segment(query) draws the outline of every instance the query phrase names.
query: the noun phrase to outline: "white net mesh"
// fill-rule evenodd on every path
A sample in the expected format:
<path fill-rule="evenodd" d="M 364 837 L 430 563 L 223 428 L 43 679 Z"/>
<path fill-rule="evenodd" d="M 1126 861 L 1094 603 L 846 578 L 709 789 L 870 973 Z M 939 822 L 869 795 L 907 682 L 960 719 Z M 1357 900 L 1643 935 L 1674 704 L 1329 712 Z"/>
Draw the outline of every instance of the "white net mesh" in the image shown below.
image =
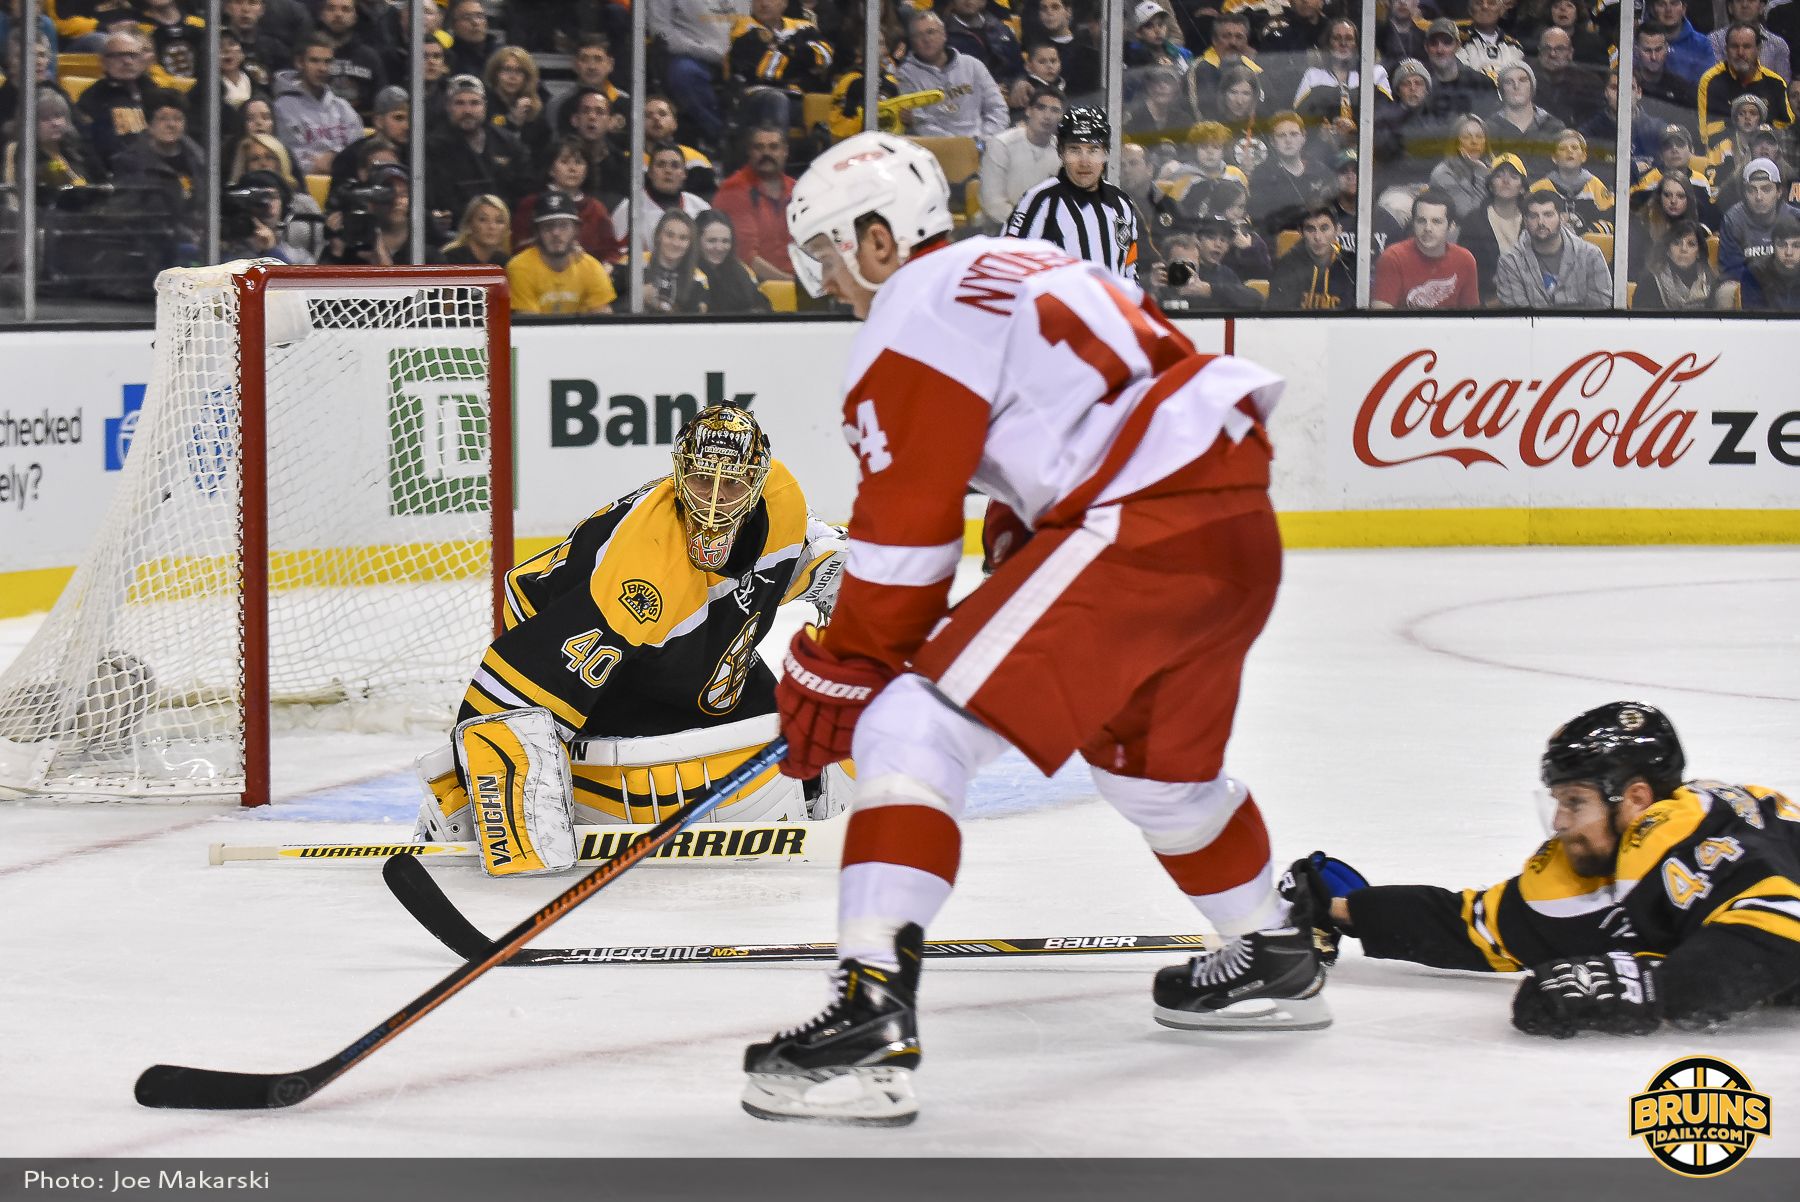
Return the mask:
<path fill-rule="evenodd" d="M 269 341 L 266 360 L 269 683 L 272 726 L 396 731 L 447 725 L 492 632 L 486 296 L 480 287 L 382 286 L 263 292 Z M 242 656 L 239 620 L 238 295 L 233 278 L 250 264 L 166 272 L 160 277 L 154 375 L 104 527 L 32 643 L 0 678 L 0 795 L 185 799 L 239 793 L 245 786 L 243 700 L 245 673 L 263 670 Z"/>

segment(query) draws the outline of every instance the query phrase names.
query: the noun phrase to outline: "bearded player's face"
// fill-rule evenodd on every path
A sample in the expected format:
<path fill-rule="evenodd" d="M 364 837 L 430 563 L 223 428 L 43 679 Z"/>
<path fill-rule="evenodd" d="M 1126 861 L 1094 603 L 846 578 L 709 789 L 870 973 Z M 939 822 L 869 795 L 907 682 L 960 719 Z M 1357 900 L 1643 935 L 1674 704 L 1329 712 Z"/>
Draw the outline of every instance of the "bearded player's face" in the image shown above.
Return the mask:
<path fill-rule="evenodd" d="M 1619 837 L 1614 828 L 1612 810 L 1599 790 L 1590 785 L 1570 783 L 1558 785 L 1550 790 L 1556 804 L 1552 827 L 1576 872 L 1583 876 L 1594 877 L 1610 876 L 1613 872 Z"/>

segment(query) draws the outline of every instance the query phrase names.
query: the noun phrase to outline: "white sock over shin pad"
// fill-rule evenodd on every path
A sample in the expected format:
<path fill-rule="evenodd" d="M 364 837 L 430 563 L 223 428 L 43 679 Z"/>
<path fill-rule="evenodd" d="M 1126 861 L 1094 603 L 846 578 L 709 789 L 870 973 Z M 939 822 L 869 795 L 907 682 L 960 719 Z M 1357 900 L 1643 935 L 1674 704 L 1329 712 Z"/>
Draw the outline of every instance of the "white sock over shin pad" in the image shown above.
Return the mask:
<path fill-rule="evenodd" d="M 939 811 L 954 822 L 962 812 L 969 780 L 1009 746 L 1004 739 L 945 702 L 919 676 L 906 674 L 885 688 L 858 722 L 852 749 L 858 772 L 858 790 L 851 820 L 854 833 L 859 815 L 890 806 L 923 806 Z M 893 935 L 908 922 L 927 927 L 951 893 L 951 883 L 938 874 L 904 864 L 870 860 L 846 864 L 840 875 L 838 956 L 896 970 Z"/>
<path fill-rule="evenodd" d="M 1166 858 L 1185 856 L 1208 848 L 1224 833 L 1240 807 L 1250 799 L 1246 785 L 1224 774 L 1207 782 L 1163 782 L 1119 776 L 1096 767 L 1089 768 L 1101 795 L 1141 830 L 1147 843 L 1179 881 L 1179 871 Z M 1229 936 L 1274 927 L 1285 921 L 1288 908 L 1276 892 L 1269 864 L 1265 862 L 1253 879 L 1215 892 L 1195 893 L 1184 885 L 1183 892 L 1220 934 Z"/>

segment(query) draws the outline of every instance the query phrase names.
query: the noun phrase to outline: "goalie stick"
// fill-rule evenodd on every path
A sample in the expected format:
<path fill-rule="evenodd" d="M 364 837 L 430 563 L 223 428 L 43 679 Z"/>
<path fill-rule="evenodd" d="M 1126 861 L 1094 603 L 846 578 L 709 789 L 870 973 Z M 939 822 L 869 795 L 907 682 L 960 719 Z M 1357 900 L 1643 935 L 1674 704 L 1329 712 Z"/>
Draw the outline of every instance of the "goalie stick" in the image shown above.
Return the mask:
<path fill-rule="evenodd" d="M 557 949 L 522 948 L 503 962 L 504 966 L 524 966 L 636 962 L 780 962 L 836 960 L 836 945 L 829 942 L 756 945 L 719 945 L 606 946 Z M 416 857 L 396 854 L 383 865 L 383 877 L 391 892 L 428 932 L 465 960 L 484 960 L 497 946 L 456 909 Z M 1191 953 L 1211 945 L 1205 935 L 1127 935 L 1005 939 L 974 939 L 926 942 L 923 954 L 929 957 L 980 957 L 1181 951 Z"/>
<path fill-rule="evenodd" d="M 146 1107 L 227 1110 L 289 1107 L 302 1101 L 369 1056 L 485 972 L 499 964 L 575 908 L 778 762 L 787 753 L 787 740 L 780 738 L 717 783 L 709 795 L 692 800 L 623 852 L 586 875 L 493 943 L 491 954 L 479 960 L 469 960 L 344 1049 L 309 1068 L 289 1073 L 237 1073 L 159 1064 L 146 1069 L 135 1082 L 135 1099 Z"/>

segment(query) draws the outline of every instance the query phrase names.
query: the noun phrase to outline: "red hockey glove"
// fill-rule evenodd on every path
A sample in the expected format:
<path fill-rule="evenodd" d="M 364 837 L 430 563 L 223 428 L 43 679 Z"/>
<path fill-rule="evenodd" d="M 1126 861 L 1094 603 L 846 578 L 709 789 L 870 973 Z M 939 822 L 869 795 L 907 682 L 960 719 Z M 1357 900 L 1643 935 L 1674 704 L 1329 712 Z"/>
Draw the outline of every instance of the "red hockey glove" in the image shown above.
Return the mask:
<path fill-rule="evenodd" d="M 1021 549 L 1033 536 L 1034 532 L 1010 507 L 998 501 L 990 499 L 985 512 L 982 535 L 984 555 L 983 571 L 990 574 L 997 569 L 1012 555 Z"/>
<path fill-rule="evenodd" d="M 776 701 L 781 717 L 781 730 L 789 742 L 789 753 L 780 766 L 782 774 L 802 780 L 817 776 L 826 766 L 850 757 L 852 732 L 861 713 L 894 675 L 886 665 L 863 657 L 840 659 L 815 640 L 816 627 L 808 625 L 796 634 L 784 659 L 784 674 L 776 688 Z"/>

